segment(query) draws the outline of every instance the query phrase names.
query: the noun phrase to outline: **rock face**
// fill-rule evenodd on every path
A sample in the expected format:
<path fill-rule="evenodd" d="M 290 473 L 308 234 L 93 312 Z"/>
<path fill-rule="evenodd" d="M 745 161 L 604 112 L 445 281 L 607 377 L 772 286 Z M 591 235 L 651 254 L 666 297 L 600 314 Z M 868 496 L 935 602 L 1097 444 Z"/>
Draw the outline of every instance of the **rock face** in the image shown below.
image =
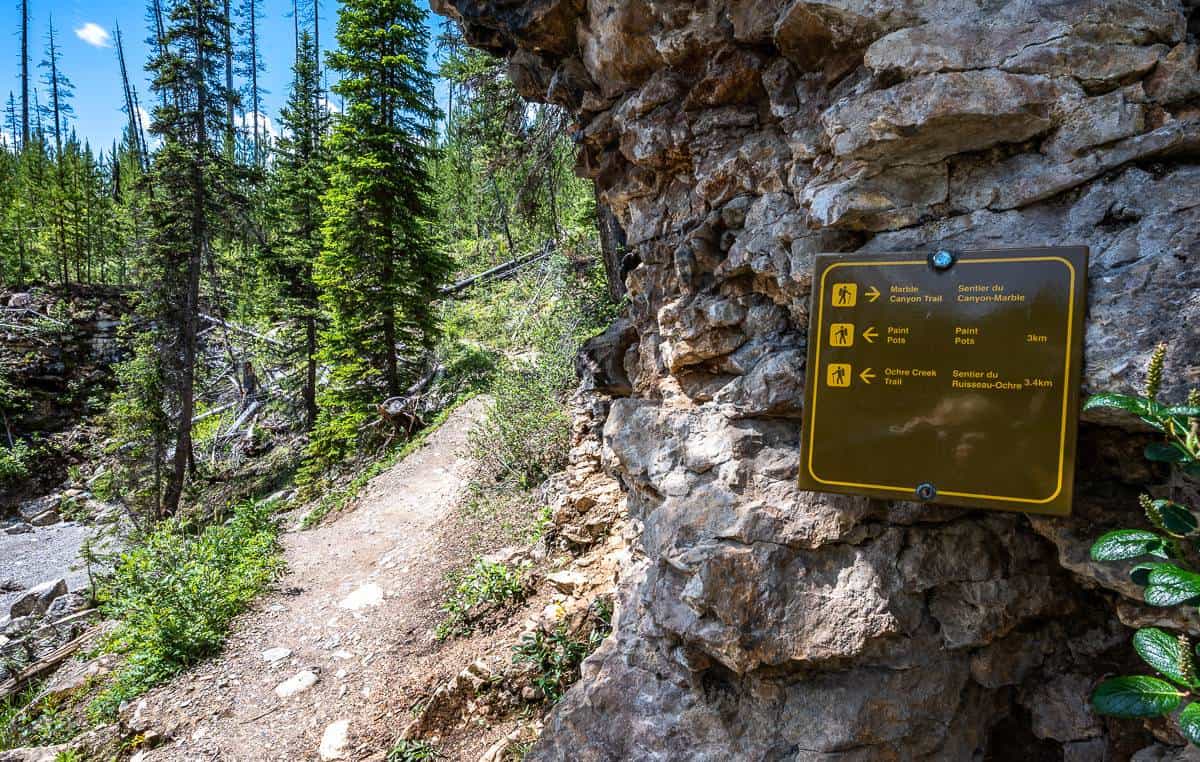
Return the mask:
<path fill-rule="evenodd" d="M 530 0 L 432 0 L 434 9 L 460 21 L 470 41 L 507 58 L 512 79 L 528 98 L 560 104 L 578 117 L 579 165 L 624 230 L 628 318 L 590 346 L 580 368 L 595 386 L 615 396 L 604 429 L 605 466 L 621 481 L 640 534 L 639 557 L 624 586 L 615 635 L 585 664 L 584 678 L 556 708 L 531 758 L 585 760 L 1122 760 L 1158 739 L 1175 740 L 1163 726 L 1105 720 L 1091 715 L 1085 699 L 1101 675 L 1129 667 L 1128 629 L 1169 613 L 1140 606 L 1121 569 L 1097 567 L 1085 555 L 1090 540 L 1109 526 L 1139 523 L 1135 494 L 1167 478 L 1139 457 L 1140 436 L 1092 423 L 1082 429 L 1074 518 L 1047 520 L 801 492 L 795 487 L 812 260 L 815 253 L 1084 244 L 1092 251 L 1084 378 L 1086 390 L 1132 391 L 1156 341 L 1174 347 L 1163 394 L 1178 401 L 1200 375 L 1200 78 L 1197 68 L 1197 5 L 1183 0 Z M 1200 634 L 1195 616 L 1169 623 Z M 1138 758 L 1174 758 L 1163 749 Z"/>

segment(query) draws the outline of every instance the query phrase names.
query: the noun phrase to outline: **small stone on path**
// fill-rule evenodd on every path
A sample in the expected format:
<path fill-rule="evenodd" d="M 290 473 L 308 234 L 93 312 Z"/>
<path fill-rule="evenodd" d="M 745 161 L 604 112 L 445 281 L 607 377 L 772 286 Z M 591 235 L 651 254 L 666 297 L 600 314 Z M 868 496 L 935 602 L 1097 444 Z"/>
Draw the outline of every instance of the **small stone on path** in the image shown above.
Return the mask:
<path fill-rule="evenodd" d="M 368 583 L 361 586 L 349 595 L 340 603 L 340 607 L 349 610 L 356 610 L 371 606 L 378 606 L 383 601 L 383 592 L 379 585 L 372 583 Z"/>
<path fill-rule="evenodd" d="M 292 650 L 287 648 L 279 647 L 275 647 L 266 650 L 262 652 L 262 658 L 269 663 L 277 662 L 287 658 L 292 654 Z"/>
<path fill-rule="evenodd" d="M 318 679 L 316 674 L 309 670 L 304 670 L 276 686 L 275 691 L 276 695 L 283 699 L 305 691 L 310 688 L 316 683 Z"/>
<path fill-rule="evenodd" d="M 323 733 L 319 748 L 319 756 L 321 760 L 336 760 L 346 758 L 348 740 L 349 720 L 339 720 L 330 724 Z"/>

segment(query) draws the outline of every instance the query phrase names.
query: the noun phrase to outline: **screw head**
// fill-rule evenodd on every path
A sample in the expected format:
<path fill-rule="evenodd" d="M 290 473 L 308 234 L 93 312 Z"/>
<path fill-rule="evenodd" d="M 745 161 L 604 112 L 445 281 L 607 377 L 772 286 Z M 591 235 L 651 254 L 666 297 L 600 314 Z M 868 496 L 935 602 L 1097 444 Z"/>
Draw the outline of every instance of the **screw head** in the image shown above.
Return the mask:
<path fill-rule="evenodd" d="M 946 250 L 941 250 L 932 255 L 931 262 L 936 269 L 943 270 L 950 268 L 955 263 L 955 258 L 953 254 Z"/>
<path fill-rule="evenodd" d="M 915 493 L 918 499 L 922 501 L 931 501 L 937 496 L 937 489 L 930 483 L 926 482 L 921 484 L 916 487 Z"/>

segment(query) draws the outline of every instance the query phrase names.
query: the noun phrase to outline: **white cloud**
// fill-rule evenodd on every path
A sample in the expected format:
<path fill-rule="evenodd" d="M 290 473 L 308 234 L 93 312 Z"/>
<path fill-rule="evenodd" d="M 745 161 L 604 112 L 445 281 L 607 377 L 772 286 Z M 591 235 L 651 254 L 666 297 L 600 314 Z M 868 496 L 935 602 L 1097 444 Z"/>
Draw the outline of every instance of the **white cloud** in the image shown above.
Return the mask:
<path fill-rule="evenodd" d="M 279 129 L 270 116 L 260 112 L 258 115 L 258 128 L 260 135 L 271 141 L 277 140 L 280 135 Z M 240 115 L 237 126 L 247 134 L 252 133 L 254 125 L 253 113 L 245 113 Z"/>
<path fill-rule="evenodd" d="M 108 31 L 94 22 L 87 22 L 82 26 L 75 29 L 74 32 L 78 38 L 93 46 L 103 48 L 110 47 L 110 35 Z"/>

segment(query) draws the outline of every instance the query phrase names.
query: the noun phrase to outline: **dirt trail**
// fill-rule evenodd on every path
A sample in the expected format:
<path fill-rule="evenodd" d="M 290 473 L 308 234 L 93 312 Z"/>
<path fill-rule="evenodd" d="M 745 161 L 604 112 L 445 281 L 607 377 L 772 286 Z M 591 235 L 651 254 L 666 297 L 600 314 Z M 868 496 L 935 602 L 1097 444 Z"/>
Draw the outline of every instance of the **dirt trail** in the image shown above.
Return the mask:
<path fill-rule="evenodd" d="M 369 483 L 354 510 L 321 528 L 283 535 L 288 571 L 276 592 L 263 598 L 252 611 L 238 620 L 223 656 L 195 668 L 147 696 L 134 719 L 171 739 L 143 756 L 144 760 L 315 760 L 327 727 L 342 720 L 348 723 L 349 738 L 343 759 L 382 758 L 364 735 L 377 734 L 380 722 L 394 721 L 379 715 L 379 698 L 396 676 L 395 663 L 428 647 L 430 623 L 437 618 L 435 592 L 446 564 L 436 549 L 436 525 L 455 506 L 465 485 L 468 464 L 464 455 L 467 433 L 485 404 L 478 398 L 454 412 L 423 447 Z M 289 680 L 302 684 L 304 671 L 317 676 L 314 685 L 282 698 L 276 689 Z M 273 661 L 263 655 L 271 649 L 287 649 L 291 653 Z"/>

